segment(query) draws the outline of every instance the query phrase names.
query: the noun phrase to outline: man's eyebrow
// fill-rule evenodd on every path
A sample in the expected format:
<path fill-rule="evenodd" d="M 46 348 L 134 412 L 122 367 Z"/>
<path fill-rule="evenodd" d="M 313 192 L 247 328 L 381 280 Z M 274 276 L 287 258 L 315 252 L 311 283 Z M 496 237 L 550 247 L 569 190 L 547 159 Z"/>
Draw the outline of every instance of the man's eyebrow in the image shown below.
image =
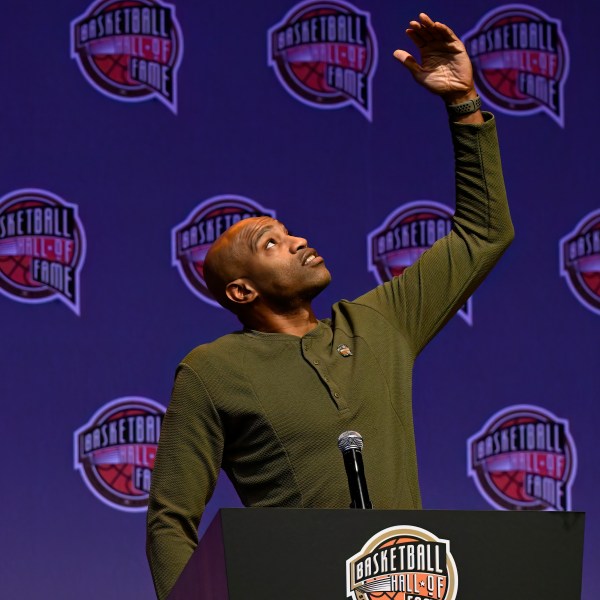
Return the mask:
<path fill-rule="evenodd" d="M 267 225 L 258 230 L 258 231 L 254 237 L 253 235 L 252 243 L 252 247 L 253 251 L 256 251 L 258 246 L 259 241 L 262 236 L 268 232 L 273 229 L 273 225 Z"/>

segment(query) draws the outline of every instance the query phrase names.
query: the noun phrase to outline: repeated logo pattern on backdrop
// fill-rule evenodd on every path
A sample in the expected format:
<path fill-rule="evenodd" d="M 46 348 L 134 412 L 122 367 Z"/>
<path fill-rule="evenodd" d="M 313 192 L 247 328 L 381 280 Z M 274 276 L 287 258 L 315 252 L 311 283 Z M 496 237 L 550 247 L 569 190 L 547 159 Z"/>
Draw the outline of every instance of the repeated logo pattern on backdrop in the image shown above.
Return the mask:
<path fill-rule="evenodd" d="M 288 93 L 306 105 L 322 109 L 334 109 L 352 105 L 372 121 L 372 81 L 377 63 L 377 42 L 370 21 L 370 14 L 342 0 L 322 1 L 309 0 L 295 5 L 282 20 L 268 30 L 268 63 L 274 70 L 279 80 Z"/>
<path fill-rule="evenodd" d="M 474 72 L 478 90 L 487 103 L 507 114 L 523 116 L 544 112 L 564 127 L 564 87 L 569 69 L 569 53 L 560 21 L 552 18 L 538 8 L 521 4 L 509 4 L 495 8 L 484 15 L 473 29 L 464 34 L 463 40 L 474 64 Z"/>
<path fill-rule="evenodd" d="M 571 510 L 571 489 L 577 470 L 577 462 L 575 445 L 570 433 L 568 421 L 559 418 L 545 408 L 528 405 L 517 405 L 503 409 L 492 416 L 480 430 L 467 441 L 468 473 L 474 480 L 482 496 L 495 508 L 509 510 Z"/>
<path fill-rule="evenodd" d="M 455 600 L 458 587 L 458 573 L 448 540 L 441 539 L 425 529 L 412 526 L 395 526 L 378 532 L 368 540 L 360 551 L 347 560 L 346 567 L 347 596 L 355 600 L 373 600 L 384 597 L 399 600 L 428 598 L 432 600 Z"/>
<path fill-rule="evenodd" d="M 402 205 L 387 216 L 381 226 L 369 233 L 367 239 L 368 267 L 380 285 L 396 276 L 401 275 L 406 268 L 411 265 L 429 248 L 439 239 L 448 234 L 452 227 L 453 210 L 443 204 L 429 200 L 419 200 Z M 472 326 L 472 297 L 458 312 L 461 318 Z"/>
<path fill-rule="evenodd" d="M 559 247 L 560 273 L 565 279 L 572 293 L 581 304 L 596 314 L 600 314 L 600 208 L 587 214 L 572 231 L 561 239 Z"/>
<path fill-rule="evenodd" d="M 87 11 L 71 23 L 71 55 L 76 61 L 82 73 L 92 86 L 107 97 L 126 102 L 138 102 L 156 98 L 176 114 L 177 110 L 177 73 L 183 54 L 183 39 L 175 13 L 175 7 L 157 0 L 101 0 L 91 4 Z"/>
<path fill-rule="evenodd" d="M 177 268 L 182 279 L 190 291 L 205 302 L 215 306 L 219 306 L 210 293 L 204 280 L 203 267 L 206 254 L 212 243 L 231 226 L 244 219 L 259 216 L 268 216 L 276 218 L 275 211 L 263 207 L 255 201 L 245 197 L 234 195 L 221 195 L 207 199 L 194 208 L 185 220 L 172 229 L 172 265 Z"/>
<path fill-rule="evenodd" d="M 146 510 L 151 479 L 165 408 L 151 399 L 140 397 L 123 397 L 111 401 L 100 408 L 89 421 L 74 433 L 74 468 L 79 471 L 87 487 L 99 500 L 113 508 L 124 511 L 135 512 Z"/>
<path fill-rule="evenodd" d="M 443 102 L 436 103 L 391 56 L 396 46 L 417 51 L 403 29 L 424 5 L 359 0 L 303 0 L 215 3 L 168 0 L 81 0 L 67 5 L 33 1 L 5 3 L 7 49 L 3 134 L 5 186 L 0 191 L 0 306 L 4 344 L 2 383 L 9 425 L 0 437 L 10 461 L 7 532 L 14 558 L 2 578 L 2 593 L 8 597 L 78 597 L 95 600 L 107 596 L 97 577 L 101 569 L 120 598 L 152 597 L 152 583 L 144 555 L 144 519 L 159 438 L 177 360 L 192 348 L 228 333 L 203 277 L 206 252 L 219 235 L 244 218 L 265 215 L 308 223 L 337 267 L 332 284 L 314 306 L 324 317 L 325 304 L 397 277 L 452 228 L 452 153 Z M 477 327 L 453 326 L 419 359 L 430 376 L 425 387 L 415 386 L 415 422 L 432 434 L 417 441 L 424 507 L 533 511 L 586 511 L 588 516 L 582 597 L 600 598 L 593 567 L 600 559 L 598 487 L 593 472 L 598 453 L 594 427 L 600 415 L 593 398 L 598 359 L 592 326 L 600 313 L 600 204 L 589 191 L 597 189 L 592 104 L 599 86 L 591 57 L 600 4 L 525 0 L 474 1 L 438 4 L 431 17 L 448 23 L 462 37 L 472 59 L 478 91 L 497 119 L 506 185 L 519 193 L 511 198 L 517 239 L 478 292 L 457 313 L 470 326 L 477 302 Z M 336 583 L 353 600 L 457 600 L 459 539 L 446 540 L 402 521 L 347 550 Z M 223 477 L 200 523 L 201 535 L 217 507 L 243 504 Z M 447 382 L 465 376 L 464 392 L 446 421 L 426 417 L 444 404 Z M 388 204 L 396 192 L 386 181 L 409 180 L 415 202 Z M 77 417 L 60 436 L 50 426 L 58 410 Z M 44 557 L 32 579 L 28 541 L 35 538 Z M 343 362 L 355 361 L 357 349 L 350 341 L 332 349 Z M 509 394 L 543 399 L 541 405 L 508 405 Z M 476 381 L 470 378 L 461 347 L 478 358 Z M 439 457 L 439 447 L 427 441 L 441 438 L 461 452 Z M 149 244 L 158 244 L 163 261 L 140 260 Z M 358 241 L 366 260 L 358 271 L 349 248 Z M 296 202 L 286 193 L 292 185 L 298 198 L 317 195 L 328 203 Z M 461 433 L 464 410 L 478 413 L 471 431 Z M 516 348 L 524 360 L 502 360 L 501 348 Z M 81 405 L 93 381 L 101 396 Z M 36 476 L 53 463 L 43 491 Z M 65 523 L 73 524 L 74 535 L 60 543 Z M 468 586 L 460 561 L 462 595 Z M 90 552 L 73 554 L 73 541 Z M 125 395 L 136 387 L 149 397 Z M 247 191 L 254 199 L 221 191 Z M 31 519 L 32 496 L 40 519 Z M 549 374 L 547 364 L 565 367 Z M 31 439 L 43 450 L 32 453 Z M 40 537 L 37 522 L 47 525 Z"/>
<path fill-rule="evenodd" d="M 32 304 L 48 302 L 56 299 L 61 301 L 77 314 L 80 315 L 80 273 L 85 259 L 86 245 L 84 230 L 78 215 L 78 207 L 67 202 L 50 191 L 38 189 L 19 189 L 0 198 L 0 293 L 19 302 Z"/>

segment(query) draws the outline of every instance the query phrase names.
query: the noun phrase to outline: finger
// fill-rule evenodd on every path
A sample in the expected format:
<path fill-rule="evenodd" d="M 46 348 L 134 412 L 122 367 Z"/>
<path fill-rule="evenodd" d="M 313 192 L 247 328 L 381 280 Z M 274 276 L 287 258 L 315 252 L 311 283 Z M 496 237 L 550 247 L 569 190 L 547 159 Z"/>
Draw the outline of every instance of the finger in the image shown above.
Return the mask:
<path fill-rule="evenodd" d="M 421 27 L 418 31 L 418 33 L 421 37 L 423 39 L 426 41 L 431 41 L 434 39 L 434 35 L 432 34 L 432 30 L 426 27 Z"/>
<path fill-rule="evenodd" d="M 432 41 L 433 37 L 429 28 L 428 23 L 414 20 L 410 22 L 410 26 L 420 35 L 423 40 L 428 41 Z M 431 20 L 429 20 L 432 24 Z"/>
<path fill-rule="evenodd" d="M 427 41 L 423 38 L 419 32 L 414 29 L 406 29 L 406 33 L 415 44 L 417 47 L 421 48 L 427 45 Z"/>
<path fill-rule="evenodd" d="M 449 42 L 453 42 L 459 39 L 453 31 L 453 30 L 444 24 L 436 21 L 435 26 L 435 30 L 442 40 Z"/>
<path fill-rule="evenodd" d="M 411 30 L 415 32 L 416 34 L 421 36 L 426 41 L 430 36 L 427 30 L 423 24 L 416 21 L 410 21 L 409 25 Z"/>
<path fill-rule="evenodd" d="M 426 27 L 433 27 L 434 23 L 432 19 L 425 13 L 419 13 L 419 18 L 422 24 Z"/>
<path fill-rule="evenodd" d="M 393 54 L 395 58 L 399 61 L 411 72 L 414 77 L 418 77 L 422 70 L 421 66 L 418 63 L 411 54 L 401 49 L 397 49 Z"/>
<path fill-rule="evenodd" d="M 435 39 L 440 39 L 447 42 L 456 41 L 458 38 L 454 32 L 446 25 L 440 22 L 435 22 L 425 13 L 420 13 L 419 17 L 421 24 L 423 30 L 432 34 Z"/>

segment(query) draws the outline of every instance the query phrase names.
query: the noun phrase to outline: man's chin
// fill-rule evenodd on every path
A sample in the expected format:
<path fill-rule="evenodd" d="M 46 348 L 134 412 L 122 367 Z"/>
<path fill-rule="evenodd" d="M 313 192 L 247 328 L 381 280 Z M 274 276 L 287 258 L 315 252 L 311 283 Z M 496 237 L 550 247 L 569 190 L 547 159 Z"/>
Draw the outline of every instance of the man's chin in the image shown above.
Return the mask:
<path fill-rule="evenodd" d="M 306 300 L 312 300 L 322 292 L 331 282 L 331 275 L 328 270 L 324 268 L 325 273 L 324 273 L 322 278 L 312 286 L 306 290 L 303 295 Z"/>

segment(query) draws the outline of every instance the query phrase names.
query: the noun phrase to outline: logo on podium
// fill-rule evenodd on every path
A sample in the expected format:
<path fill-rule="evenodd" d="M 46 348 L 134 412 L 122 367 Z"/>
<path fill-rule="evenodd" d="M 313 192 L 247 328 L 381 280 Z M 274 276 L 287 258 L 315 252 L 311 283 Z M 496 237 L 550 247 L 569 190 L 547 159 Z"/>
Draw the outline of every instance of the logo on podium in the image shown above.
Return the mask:
<path fill-rule="evenodd" d="M 378 532 L 368 540 L 360 551 L 347 560 L 346 567 L 347 597 L 357 600 L 373 600 L 383 598 L 394 600 L 455 600 L 458 587 L 458 577 L 456 565 L 450 550 L 450 543 L 421 528 L 412 526 L 395 526 Z"/>

